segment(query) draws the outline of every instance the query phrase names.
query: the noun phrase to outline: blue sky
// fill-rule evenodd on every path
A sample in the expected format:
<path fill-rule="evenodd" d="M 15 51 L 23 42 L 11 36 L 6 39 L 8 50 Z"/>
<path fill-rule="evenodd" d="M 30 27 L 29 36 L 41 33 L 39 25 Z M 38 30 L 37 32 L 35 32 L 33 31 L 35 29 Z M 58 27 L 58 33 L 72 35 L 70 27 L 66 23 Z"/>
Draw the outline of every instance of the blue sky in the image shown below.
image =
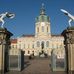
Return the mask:
<path fill-rule="evenodd" d="M 45 4 L 46 14 L 50 17 L 51 29 L 52 34 L 60 34 L 64 29 L 68 27 L 68 20 L 69 18 L 63 14 L 60 10 L 62 8 L 66 10 L 72 14 L 74 14 L 74 0 L 0 0 L 0 14 L 7 11 L 10 12 L 16 13 L 14 14 L 16 15 L 15 18 L 10 20 L 11 19 L 5 19 L 5 24 L 4 24 L 7 29 L 15 35 L 12 37 L 17 37 L 22 35 L 23 34 L 34 34 L 35 32 L 35 19 L 38 15 L 39 16 L 41 5 L 43 3 Z M 1 26 L 1 22 L 0 24 Z M 73 22 L 72 24 L 74 24 Z"/>

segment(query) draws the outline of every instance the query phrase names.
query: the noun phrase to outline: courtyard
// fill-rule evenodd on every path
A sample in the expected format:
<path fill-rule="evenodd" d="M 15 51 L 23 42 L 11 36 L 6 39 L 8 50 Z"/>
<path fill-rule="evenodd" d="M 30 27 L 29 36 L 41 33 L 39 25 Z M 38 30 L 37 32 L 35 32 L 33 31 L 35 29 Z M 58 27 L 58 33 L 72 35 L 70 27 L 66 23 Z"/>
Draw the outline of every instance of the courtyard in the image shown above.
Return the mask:
<path fill-rule="evenodd" d="M 31 59 L 25 58 L 24 63 L 24 69 L 21 70 L 23 71 L 9 71 L 4 74 L 67 74 L 64 72 L 52 72 L 51 69 L 51 63 L 50 58 L 35 58 Z"/>

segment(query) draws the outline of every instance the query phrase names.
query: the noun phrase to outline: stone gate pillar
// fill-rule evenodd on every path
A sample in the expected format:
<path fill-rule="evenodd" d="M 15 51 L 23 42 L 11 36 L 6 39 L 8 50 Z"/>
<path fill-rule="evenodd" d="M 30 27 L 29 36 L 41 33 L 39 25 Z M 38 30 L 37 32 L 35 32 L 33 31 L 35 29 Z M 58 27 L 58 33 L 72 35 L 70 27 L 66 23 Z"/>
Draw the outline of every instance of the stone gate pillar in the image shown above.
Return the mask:
<path fill-rule="evenodd" d="M 65 46 L 66 56 L 67 66 L 67 70 L 68 74 L 74 74 L 74 27 L 69 27 L 63 31 L 62 34 L 64 36 L 65 40 L 64 42 Z"/>
<path fill-rule="evenodd" d="M 4 73 L 8 68 L 8 52 L 10 44 L 10 36 L 12 36 L 12 32 L 11 34 L 6 28 L 0 28 L 0 74 L 4 74 Z"/>

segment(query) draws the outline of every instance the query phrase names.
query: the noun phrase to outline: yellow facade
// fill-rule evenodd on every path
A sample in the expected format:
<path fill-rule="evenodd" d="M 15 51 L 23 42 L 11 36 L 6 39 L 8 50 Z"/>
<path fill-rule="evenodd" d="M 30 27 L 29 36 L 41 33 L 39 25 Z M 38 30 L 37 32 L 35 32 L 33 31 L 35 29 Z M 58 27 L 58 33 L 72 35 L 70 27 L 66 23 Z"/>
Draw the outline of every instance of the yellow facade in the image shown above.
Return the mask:
<path fill-rule="evenodd" d="M 64 47 L 63 40 L 64 42 L 64 37 L 60 35 L 52 35 L 51 32 L 51 28 L 50 30 L 51 26 L 50 28 L 51 23 L 50 25 L 50 20 L 48 16 L 46 15 L 44 7 L 42 5 L 41 11 L 40 9 L 40 14 L 37 18 L 36 16 L 35 29 L 35 35 L 24 35 L 21 37 L 17 38 L 17 49 L 21 49 L 26 52 L 25 53 L 24 55 L 28 56 L 34 53 L 35 56 L 39 56 L 39 53 L 43 52 L 42 51 L 48 55 L 51 56 L 51 52 L 54 48 L 57 52 L 58 49 L 58 51 L 62 50 L 62 53 L 61 51 L 59 56 L 58 54 L 59 57 L 63 55 Z M 11 46 L 16 44 L 11 43 Z"/>

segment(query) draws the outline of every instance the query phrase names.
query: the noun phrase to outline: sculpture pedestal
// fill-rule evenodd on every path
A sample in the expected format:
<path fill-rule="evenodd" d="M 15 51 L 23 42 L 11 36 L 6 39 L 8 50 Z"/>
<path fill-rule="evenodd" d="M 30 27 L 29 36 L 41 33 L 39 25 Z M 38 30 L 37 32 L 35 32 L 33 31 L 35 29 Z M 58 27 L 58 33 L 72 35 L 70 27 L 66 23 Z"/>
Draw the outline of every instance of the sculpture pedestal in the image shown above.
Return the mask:
<path fill-rule="evenodd" d="M 65 59 L 65 54 L 64 53 L 65 53 L 64 49 L 58 49 L 56 50 L 56 49 L 52 49 L 52 52 L 51 52 L 51 69 L 52 69 L 52 71 L 54 72 L 54 71 L 61 71 L 62 72 L 66 71 L 66 59 Z M 61 53 L 64 56 L 58 57 L 60 55 L 60 52 L 63 52 Z M 63 54 L 62 53 L 63 53 Z"/>
<path fill-rule="evenodd" d="M 67 66 L 67 70 L 68 74 L 74 74 L 74 27 L 70 27 L 68 28 L 62 32 L 63 37 L 64 35 L 65 41 L 64 41 L 66 54 Z"/>
<path fill-rule="evenodd" d="M 0 74 L 4 74 L 4 73 L 8 68 L 8 52 L 10 44 L 10 36 L 12 36 L 12 32 L 11 34 L 6 28 L 0 28 Z"/>
<path fill-rule="evenodd" d="M 18 71 L 22 71 L 20 70 L 24 69 L 24 53 L 21 49 L 17 49 L 13 48 L 14 49 L 9 50 L 9 70 L 11 70 L 16 71 L 14 70 Z"/>

